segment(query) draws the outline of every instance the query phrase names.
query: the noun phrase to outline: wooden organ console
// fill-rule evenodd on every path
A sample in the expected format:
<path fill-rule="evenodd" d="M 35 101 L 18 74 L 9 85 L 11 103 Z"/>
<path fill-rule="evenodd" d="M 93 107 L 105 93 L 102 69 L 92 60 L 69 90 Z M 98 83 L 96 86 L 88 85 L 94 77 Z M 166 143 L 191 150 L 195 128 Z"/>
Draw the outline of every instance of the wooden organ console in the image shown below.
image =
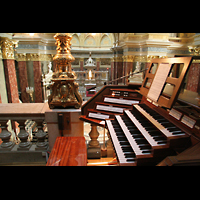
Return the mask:
<path fill-rule="evenodd" d="M 103 88 L 82 107 L 82 115 L 79 119 L 107 128 L 113 145 L 118 162 L 120 166 L 161 165 L 171 165 L 191 163 L 196 163 L 200 164 L 200 155 L 193 154 L 190 152 L 200 152 L 200 107 L 187 102 L 178 98 L 183 86 L 188 71 L 193 59 L 192 57 L 177 57 L 173 58 L 153 59 L 147 71 L 143 82 L 141 86 L 137 85 L 117 86 L 108 85 Z M 189 151 L 190 156 L 186 155 Z"/>

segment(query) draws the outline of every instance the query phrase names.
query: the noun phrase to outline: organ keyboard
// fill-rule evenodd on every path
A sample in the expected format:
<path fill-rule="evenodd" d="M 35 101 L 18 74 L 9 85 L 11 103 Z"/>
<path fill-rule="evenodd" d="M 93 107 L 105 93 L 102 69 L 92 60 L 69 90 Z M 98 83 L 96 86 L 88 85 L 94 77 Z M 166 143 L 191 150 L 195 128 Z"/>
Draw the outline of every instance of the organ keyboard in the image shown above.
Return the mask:
<path fill-rule="evenodd" d="M 187 103 L 178 99 L 184 79 L 193 59 L 192 57 L 185 57 L 181 58 L 153 59 L 147 72 L 146 73 L 144 80 L 140 89 L 136 86 L 131 85 L 127 88 L 120 86 L 106 86 L 90 100 L 82 109 L 82 114 L 85 114 L 79 119 L 105 127 L 108 129 L 109 136 L 113 144 L 114 149 L 120 165 L 125 166 L 129 165 L 133 166 L 140 165 L 156 165 L 168 156 L 173 156 L 180 153 L 189 147 L 199 143 L 200 139 L 200 113 L 200 109 L 198 107 L 192 108 L 192 112 L 188 111 L 188 114 L 184 106 L 188 107 Z M 104 93 L 108 87 L 110 92 Z M 174 72 L 179 72 L 175 77 Z M 158 91 L 156 85 L 159 84 Z M 160 77 L 161 73 L 166 73 L 161 75 L 162 79 Z M 90 107 L 91 104 L 93 108 Z M 105 123 L 100 122 L 105 121 Z"/>
<path fill-rule="evenodd" d="M 167 63 L 167 67 L 166 78 L 159 89 L 156 93 L 151 92 L 149 96 L 148 91 L 151 87 L 153 85 L 154 77 L 158 77 L 158 74 L 151 74 L 152 63 L 147 73 L 146 77 L 140 90 L 140 93 L 143 94 L 142 100 L 137 104 L 132 104 L 132 109 L 123 109 L 123 115 L 115 115 L 114 119 L 106 119 L 106 125 L 109 131 L 113 145 L 116 151 L 116 155 L 119 161 L 119 165 L 146 165 L 156 164 L 168 155 L 176 155 L 177 152 L 186 149 L 191 143 L 191 135 L 186 127 L 179 122 L 184 122 L 184 120 L 180 121 L 182 113 L 172 109 L 174 104 L 178 96 L 176 92 L 180 91 L 180 87 L 190 64 L 191 58 L 184 58 L 183 60 L 169 59 L 160 59 L 153 62 L 160 64 L 159 71 L 160 74 L 162 70 L 160 67 L 164 67 L 165 65 L 160 63 Z M 181 74 L 181 79 L 180 77 L 173 80 L 175 85 L 176 90 L 174 90 L 171 96 L 166 97 L 162 92 L 167 83 L 172 81 L 169 77 L 170 75 L 170 63 L 186 62 L 182 71 L 185 74 Z M 151 84 L 149 88 L 146 85 L 147 81 L 150 76 L 151 78 Z M 155 83 L 154 85 L 154 90 L 156 90 Z M 170 113 L 169 111 L 172 108 Z M 173 67 L 172 63 L 171 67 Z"/>

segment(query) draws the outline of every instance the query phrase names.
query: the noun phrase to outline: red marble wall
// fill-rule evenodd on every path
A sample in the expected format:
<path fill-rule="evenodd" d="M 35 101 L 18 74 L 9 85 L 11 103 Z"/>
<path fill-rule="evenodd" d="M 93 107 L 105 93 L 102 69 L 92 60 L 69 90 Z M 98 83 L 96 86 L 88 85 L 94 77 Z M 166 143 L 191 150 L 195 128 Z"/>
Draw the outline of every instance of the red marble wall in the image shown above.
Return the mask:
<path fill-rule="evenodd" d="M 114 61 L 114 67 L 113 76 L 113 80 L 115 80 L 117 77 L 117 62 Z M 113 84 L 114 85 L 118 84 L 117 83 L 117 81 L 114 81 Z"/>
<path fill-rule="evenodd" d="M 124 72 L 123 67 L 123 62 L 116 62 L 116 66 L 117 76 L 116 78 L 119 78 L 123 76 L 123 70 Z M 121 79 L 117 81 L 117 84 L 120 83 L 124 82 L 123 81 L 123 79 Z"/>
<path fill-rule="evenodd" d="M 99 71 L 100 69 L 100 61 L 97 61 L 96 64 L 96 71 Z"/>
<path fill-rule="evenodd" d="M 133 62 L 124 62 L 124 76 L 125 76 L 129 75 L 132 70 L 133 70 Z M 128 77 L 124 79 L 125 83 L 125 85 L 127 85 L 129 81 L 128 78 L 130 77 Z"/>
<path fill-rule="evenodd" d="M 83 71 L 84 70 L 83 65 L 84 67 L 84 61 L 81 60 L 80 63 L 80 71 Z"/>
<path fill-rule="evenodd" d="M 111 64 L 110 75 L 110 81 L 114 79 L 114 62 L 112 60 Z"/>
<path fill-rule="evenodd" d="M 26 87 L 28 87 L 28 81 L 27 74 L 26 61 L 20 61 L 18 62 L 19 76 L 20 83 L 21 95 L 21 99 L 23 103 L 30 103 L 29 95 L 26 91 Z"/>
<path fill-rule="evenodd" d="M 4 69 L 6 84 L 7 93 L 8 99 L 8 103 L 19 103 L 19 99 L 18 90 L 16 74 L 15 65 L 15 61 L 11 59 L 3 59 Z"/>
<path fill-rule="evenodd" d="M 35 99 L 35 103 L 43 103 L 42 89 L 41 82 L 42 71 L 41 70 L 41 62 L 39 61 L 33 61 L 33 65 L 34 77 L 34 83 Z"/>
<path fill-rule="evenodd" d="M 198 63 L 195 63 L 191 64 L 188 74 L 188 80 L 187 84 L 186 89 L 194 92 L 200 92 L 200 64 Z"/>

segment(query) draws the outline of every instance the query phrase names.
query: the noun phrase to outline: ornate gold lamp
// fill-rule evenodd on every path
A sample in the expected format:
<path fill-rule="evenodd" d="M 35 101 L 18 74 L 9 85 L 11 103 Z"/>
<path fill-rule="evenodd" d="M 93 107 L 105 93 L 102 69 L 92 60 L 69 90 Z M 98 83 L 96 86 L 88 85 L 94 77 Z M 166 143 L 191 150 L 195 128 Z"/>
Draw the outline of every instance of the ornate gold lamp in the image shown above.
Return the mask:
<path fill-rule="evenodd" d="M 50 108 L 52 109 L 56 107 L 64 107 L 62 108 L 71 107 L 79 108 L 82 104 L 82 98 L 79 92 L 78 91 L 78 83 L 74 83 L 76 78 L 75 74 L 71 69 L 71 62 L 75 60 L 75 59 L 71 54 L 70 49 L 71 51 L 71 43 L 72 35 L 71 37 L 69 33 L 57 33 L 54 37 L 56 40 L 57 49 L 57 53 L 53 59 L 56 63 L 56 67 L 55 71 L 52 76 L 52 80 L 53 84 L 51 86 L 52 93 L 51 94 L 48 98 L 48 103 Z"/>

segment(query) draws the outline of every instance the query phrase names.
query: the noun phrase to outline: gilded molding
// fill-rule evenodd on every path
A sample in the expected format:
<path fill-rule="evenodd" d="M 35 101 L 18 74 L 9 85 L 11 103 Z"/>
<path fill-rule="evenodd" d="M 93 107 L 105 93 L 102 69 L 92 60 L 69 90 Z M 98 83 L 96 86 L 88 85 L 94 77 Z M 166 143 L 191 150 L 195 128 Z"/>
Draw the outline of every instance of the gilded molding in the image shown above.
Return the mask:
<path fill-rule="evenodd" d="M 50 54 L 40 54 L 40 59 L 39 57 L 40 61 L 52 61 L 53 60 L 53 56 Z"/>
<path fill-rule="evenodd" d="M 19 61 L 26 61 L 26 53 L 19 53 L 15 55 L 16 60 Z"/>
<path fill-rule="evenodd" d="M 167 58 L 167 56 L 160 56 L 150 55 L 148 56 L 147 57 L 147 62 L 149 62 L 149 63 L 153 60 L 151 59 L 162 58 Z"/>
<path fill-rule="evenodd" d="M 54 55 L 52 54 L 45 54 L 33 53 L 29 53 L 31 54 L 26 54 L 26 61 L 53 61 L 53 59 Z"/>
<path fill-rule="evenodd" d="M 135 57 L 136 56 L 130 55 L 124 55 L 126 56 L 122 56 L 124 62 L 133 62 Z"/>
<path fill-rule="evenodd" d="M 135 56 L 134 62 L 147 62 L 147 56 Z"/>
<path fill-rule="evenodd" d="M 148 56 L 147 57 L 147 62 L 151 62 L 152 59 L 159 58 L 159 56 L 150 55 Z"/>
<path fill-rule="evenodd" d="M 14 48 L 18 47 L 17 46 L 18 41 L 16 40 L 12 40 L 6 37 L 0 37 L 0 43 L 2 54 L 3 59 L 15 59 L 14 56 Z"/>
<path fill-rule="evenodd" d="M 123 58 L 121 57 L 114 57 L 114 62 L 123 62 Z"/>

